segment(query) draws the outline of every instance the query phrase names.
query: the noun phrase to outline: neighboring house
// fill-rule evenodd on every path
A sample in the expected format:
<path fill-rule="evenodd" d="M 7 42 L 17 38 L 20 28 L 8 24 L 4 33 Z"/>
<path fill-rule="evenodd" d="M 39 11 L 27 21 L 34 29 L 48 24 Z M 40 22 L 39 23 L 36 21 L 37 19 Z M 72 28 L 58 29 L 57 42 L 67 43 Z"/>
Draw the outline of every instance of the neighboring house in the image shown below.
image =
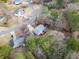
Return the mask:
<path fill-rule="evenodd" d="M 5 19 L 5 17 L 4 16 L 0 16 L 0 22 L 4 21 Z"/>
<path fill-rule="evenodd" d="M 43 34 L 46 30 L 46 27 L 43 27 L 45 26 L 41 24 L 37 26 L 33 31 L 33 32 L 35 35 L 39 35 Z"/>
<path fill-rule="evenodd" d="M 20 4 L 24 1 L 22 0 L 13 0 L 13 4 L 17 4 L 15 5 Z"/>
<path fill-rule="evenodd" d="M 1 22 L 5 19 L 3 11 L 0 10 L 0 22 Z"/>
<path fill-rule="evenodd" d="M 0 11 L 0 26 L 4 24 L 7 20 L 7 18 L 6 18 L 4 13 L 2 12 L 4 11 Z"/>
<path fill-rule="evenodd" d="M 17 16 L 22 16 L 24 14 L 24 10 L 21 8 L 19 8 L 15 10 L 14 15 Z"/>

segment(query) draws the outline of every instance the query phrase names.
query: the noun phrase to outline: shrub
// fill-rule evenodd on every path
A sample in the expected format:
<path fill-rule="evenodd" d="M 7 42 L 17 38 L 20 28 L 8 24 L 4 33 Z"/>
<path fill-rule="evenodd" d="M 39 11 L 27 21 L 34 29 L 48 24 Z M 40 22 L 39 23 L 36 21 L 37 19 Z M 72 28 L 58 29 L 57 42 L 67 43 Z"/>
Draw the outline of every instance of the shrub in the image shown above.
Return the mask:
<path fill-rule="evenodd" d="M 64 7 L 64 0 L 56 0 L 57 8 L 61 8 Z"/>
<path fill-rule="evenodd" d="M 7 59 L 9 54 L 10 54 L 12 47 L 11 47 L 8 45 L 3 45 L 5 46 L 0 46 L 0 59 Z"/>
<path fill-rule="evenodd" d="M 39 45 L 43 47 L 44 48 L 45 47 L 46 49 L 48 45 L 47 45 L 49 42 L 47 37 L 43 36 L 33 36 L 29 37 L 26 41 L 26 45 L 29 50 L 32 51 Z"/>
<path fill-rule="evenodd" d="M 49 3 L 44 3 L 44 6 L 48 7 L 48 9 L 51 9 L 52 7 L 53 6 Z"/>
<path fill-rule="evenodd" d="M 70 50 L 79 51 L 79 41 L 73 38 L 69 38 L 66 43 L 67 44 L 67 48 Z"/>
<path fill-rule="evenodd" d="M 56 20 L 60 14 L 57 10 L 51 10 L 51 11 L 50 15 L 52 15 L 48 17 L 50 18 L 54 21 L 56 21 Z"/>
<path fill-rule="evenodd" d="M 35 41 L 37 37 L 36 36 L 32 36 L 28 38 L 25 43 L 27 48 L 29 51 L 33 51 L 36 47 L 36 41 Z"/>
<path fill-rule="evenodd" d="M 26 59 L 35 59 L 35 58 L 32 53 L 31 51 L 27 51 L 26 54 Z"/>
<path fill-rule="evenodd" d="M 65 44 L 60 44 L 60 43 L 56 41 L 57 42 L 54 42 L 53 46 L 52 44 L 50 48 L 51 50 L 51 54 L 50 59 L 64 59 L 67 54 L 68 49 L 67 49 Z"/>
<path fill-rule="evenodd" d="M 49 3 L 44 3 L 44 6 L 48 7 L 49 10 L 53 8 L 56 8 L 56 3 L 51 2 Z"/>
<path fill-rule="evenodd" d="M 49 38 L 44 36 L 41 36 L 37 38 L 37 42 L 38 44 L 42 49 L 45 53 L 47 56 L 50 52 L 49 51 L 50 42 L 50 39 Z"/>
<path fill-rule="evenodd" d="M 49 15 L 49 11 L 48 7 L 44 6 L 43 9 L 43 13 L 46 17 L 47 16 Z"/>
<path fill-rule="evenodd" d="M 67 54 L 67 49 L 63 48 L 58 49 L 54 50 L 52 55 L 52 59 L 64 59 Z M 51 58 L 50 57 L 50 59 L 51 59 Z"/>
<path fill-rule="evenodd" d="M 52 52 L 50 50 L 50 46 L 54 41 L 53 42 L 52 37 L 46 36 L 33 36 L 29 38 L 26 40 L 26 46 L 29 51 L 31 51 L 32 54 L 35 49 L 36 51 L 39 46 L 41 48 L 39 49 L 43 49 L 42 50 L 45 54 L 47 57 L 48 58 L 49 58 Z"/>
<path fill-rule="evenodd" d="M 79 15 L 77 11 L 73 9 L 70 9 L 65 12 L 65 16 L 69 25 L 70 29 L 71 32 L 79 30 Z"/>

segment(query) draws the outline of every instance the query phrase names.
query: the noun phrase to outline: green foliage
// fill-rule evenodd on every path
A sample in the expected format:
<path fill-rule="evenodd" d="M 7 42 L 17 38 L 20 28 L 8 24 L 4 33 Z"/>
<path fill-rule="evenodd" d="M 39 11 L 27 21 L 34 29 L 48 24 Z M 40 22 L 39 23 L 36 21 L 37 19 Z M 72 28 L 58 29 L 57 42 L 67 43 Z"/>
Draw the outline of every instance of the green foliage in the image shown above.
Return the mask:
<path fill-rule="evenodd" d="M 65 15 L 67 20 L 70 27 L 71 31 L 75 31 L 79 30 L 79 15 L 77 11 L 73 9 L 70 9 L 66 11 Z"/>
<path fill-rule="evenodd" d="M 5 3 L 0 3 L 0 9 L 4 11 L 8 10 L 8 9 Z"/>
<path fill-rule="evenodd" d="M 44 0 L 44 2 L 48 2 L 48 0 Z"/>
<path fill-rule="evenodd" d="M 56 20 L 60 14 L 57 10 L 51 10 L 51 11 L 50 15 L 52 15 L 48 17 L 50 18 L 54 21 L 56 21 Z"/>
<path fill-rule="evenodd" d="M 57 1 L 53 1 L 46 3 L 44 3 L 44 6 L 48 7 L 49 10 L 53 8 L 60 8 L 64 7 L 64 0 L 55 0 Z"/>
<path fill-rule="evenodd" d="M 53 8 L 56 8 L 56 3 L 49 2 L 51 3 L 44 3 L 44 6 L 48 7 L 49 10 Z"/>
<path fill-rule="evenodd" d="M 32 36 L 30 37 L 26 40 L 26 47 L 29 49 L 27 50 L 33 51 L 36 47 L 36 38 L 38 37 Z"/>
<path fill-rule="evenodd" d="M 52 4 L 48 3 L 44 3 L 44 6 L 48 7 L 48 9 L 51 9 L 52 8 Z"/>
<path fill-rule="evenodd" d="M 65 57 L 67 55 L 67 50 L 65 46 L 62 47 L 59 47 L 60 45 L 57 47 L 56 48 L 54 47 L 52 48 L 53 49 L 52 56 L 50 59 L 65 59 Z M 59 47 L 59 48 L 58 47 Z"/>
<path fill-rule="evenodd" d="M 26 59 L 35 59 L 35 58 L 32 53 L 31 51 L 27 51 L 26 54 Z"/>
<path fill-rule="evenodd" d="M 52 43 L 53 45 L 54 39 L 53 41 L 52 37 L 46 36 L 32 36 L 26 40 L 26 43 L 27 49 L 33 53 L 34 49 L 37 49 L 38 46 L 42 49 L 45 54 L 46 54 L 46 55 L 48 59 L 50 54 L 51 55 L 52 51 L 51 53 L 50 47 Z"/>
<path fill-rule="evenodd" d="M 23 52 L 17 52 L 14 59 L 25 59 L 25 56 Z"/>
<path fill-rule="evenodd" d="M 43 13 L 46 17 L 47 16 L 49 15 L 49 11 L 48 7 L 44 6 L 43 9 Z"/>
<path fill-rule="evenodd" d="M 37 38 L 37 42 L 38 44 L 47 55 L 49 52 L 50 41 L 49 37 L 41 36 Z"/>
<path fill-rule="evenodd" d="M 11 51 L 12 47 L 11 47 L 8 45 L 3 45 L 5 46 L 0 46 L 0 59 L 7 59 L 7 58 Z"/>
<path fill-rule="evenodd" d="M 48 46 L 47 48 L 48 45 L 46 44 L 49 44 L 48 37 L 42 36 L 33 36 L 29 37 L 26 41 L 26 45 L 29 50 L 32 51 L 39 45 L 43 47 L 44 49 L 44 46 L 47 50 Z"/>
<path fill-rule="evenodd" d="M 5 3 L 9 0 L 0 0 L 0 2 L 5 2 Z"/>
<path fill-rule="evenodd" d="M 56 0 L 57 8 L 62 8 L 64 5 L 64 0 Z"/>
<path fill-rule="evenodd" d="M 79 2 L 79 0 L 70 0 L 70 2 L 75 3 L 75 2 Z"/>
<path fill-rule="evenodd" d="M 74 39 L 75 38 L 71 38 L 66 41 L 66 43 L 62 43 L 57 41 L 52 38 L 54 37 L 48 36 L 32 36 L 30 37 L 26 40 L 27 44 L 26 43 L 27 49 L 28 51 L 26 52 L 27 56 L 26 54 L 27 59 L 35 59 L 35 55 L 34 57 L 33 53 L 37 48 L 38 46 L 41 50 L 42 48 L 42 50 L 44 53 L 44 54 L 47 58 L 48 59 L 65 59 L 65 58 L 67 54 L 68 53 L 73 50 L 74 51 L 78 51 L 79 49 L 79 41 Z M 29 41 L 30 43 L 31 44 L 28 43 Z M 27 47 L 27 45 L 28 45 L 28 46 Z M 33 46 L 32 47 L 32 45 L 33 45 Z M 30 49 L 31 50 L 29 50 L 29 49 Z M 34 49 L 35 49 L 35 50 L 34 51 Z M 30 56 L 30 57 L 29 58 L 29 56 Z"/>
<path fill-rule="evenodd" d="M 79 41 L 73 38 L 69 38 L 66 43 L 67 44 L 67 48 L 70 50 L 72 50 L 79 51 Z"/>

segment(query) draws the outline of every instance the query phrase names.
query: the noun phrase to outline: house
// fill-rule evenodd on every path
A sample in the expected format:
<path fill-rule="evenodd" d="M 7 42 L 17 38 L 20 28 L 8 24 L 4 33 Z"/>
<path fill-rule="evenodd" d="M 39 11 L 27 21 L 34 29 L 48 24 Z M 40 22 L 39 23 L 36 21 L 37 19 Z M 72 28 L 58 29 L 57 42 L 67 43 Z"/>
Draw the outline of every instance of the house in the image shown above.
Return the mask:
<path fill-rule="evenodd" d="M 4 14 L 1 10 L 0 12 L 0 22 L 1 22 L 5 19 Z"/>
<path fill-rule="evenodd" d="M 4 16 L 0 16 L 0 22 L 4 21 L 5 19 L 5 17 Z"/>
<path fill-rule="evenodd" d="M 22 0 L 13 0 L 13 4 L 17 4 L 15 5 L 20 4 L 24 1 Z"/>
<path fill-rule="evenodd" d="M 22 16 L 24 14 L 24 10 L 21 8 L 17 8 L 14 13 L 15 16 Z"/>
<path fill-rule="evenodd" d="M 33 31 L 34 34 L 36 35 L 40 35 L 44 33 L 45 31 L 46 33 L 46 27 L 43 27 L 45 26 L 41 24 L 37 26 Z"/>
<path fill-rule="evenodd" d="M 4 11 L 0 11 L 0 26 L 6 22 L 6 18 L 4 13 L 2 12 Z"/>

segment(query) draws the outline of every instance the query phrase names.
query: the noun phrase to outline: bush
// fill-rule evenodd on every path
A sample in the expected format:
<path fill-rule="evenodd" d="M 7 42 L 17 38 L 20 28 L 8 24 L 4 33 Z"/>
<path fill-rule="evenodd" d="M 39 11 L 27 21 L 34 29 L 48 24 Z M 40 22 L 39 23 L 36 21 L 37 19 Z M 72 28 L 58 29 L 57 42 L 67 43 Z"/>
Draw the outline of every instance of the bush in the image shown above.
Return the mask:
<path fill-rule="evenodd" d="M 32 36 L 28 38 L 25 43 L 27 48 L 29 51 L 33 51 L 36 47 L 36 38 L 38 37 L 34 36 Z"/>
<path fill-rule="evenodd" d="M 52 43 L 53 45 L 54 40 L 52 40 L 52 37 L 46 36 L 33 36 L 31 37 L 26 40 L 26 44 L 27 50 L 31 51 L 32 54 L 34 50 L 37 50 L 38 46 L 41 50 L 42 48 L 42 50 L 45 54 L 47 57 L 48 58 L 49 58 L 52 52 L 50 51 L 50 47 Z"/>
<path fill-rule="evenodd" d="M 47 48 L 44 50 L 48 49 L 48 45 L 46 44 L 50 44 L 49 43 L 48 39 L 49 40 L 47 37 L 43 36 L 33 36 L 29 37 L 26 41 L 26 48 L 27 46 L 28 50 L 33 51 L 35 48 L 36 50 L 36 48 L 38 45 L 43 47 L 41 48 Z"/>
<path fill-rule="evenodd" d="M 72 41 L 71 41 L 67 41 L 65 45 L 65 43 L 61 43 L 53 39 L 53 37 L 49 36 L 32 36 L 30 37 L 26 40 L 27 52 L 26 51 L 27 56 L 26 54 L 27 58 L 28 59 L 34 59 L 39 55 L 34 55 L 34 51 L 38 52 L 37 48 L 38 50 L 38 46 L 40 50 L 41 48 L 42 52 L 42 55 L 44 52 L 44 56 L 45 55 L 47 59 L 65 59 L 65 57 L 70 50 L 69 51 L 70 47 L 71 49 L 78 47 L 79 47 L 78 45 L 78 41 L 77 43 L 75 41 L 73 41 L 74 43 L 75 42 L 75 44 L 74 44 L 73 45 Z M 72 48 L 71 48 L 71 46 L 75 46 Z M 31 44 L 28 43 L 29 41 L 30 43 Z M 70 42 L 71 42 L 72 43 L 68 43 Z M 67 43 L 67 47 L 66 45 Z M 74 45 L 76 44 L 76 46 Z M 69 40 L 70 40 L 70 39 L 69 38 Z M 40 53 L 41 53 L 41 52 L 40 51 Z M 29 58 L 29 56 L 30 56 L 30 57 Z M 40 58 L 39 57 L 39 59 L 40 59 Z"/>
<path fill-rule="evenodd" d="M 5 46 L 0 46 L 0 59 L 7 59 L 11 51 L 12 47 L 11 47 L 8 45 L 3 45 Z"/>
<path fill-rule="evenodd" d="M 67 45 L 67 49 L 70 50 L 79 51 L 79 41 L 73 38 L 69 38 L 66 43 Z"/>
<path fill-rule="evenodd" d="M 65 46 L 59 48 L 57 47 L 58 48 L 53 48 L 52 58 L 49 59 L 65 59 L 66 54 L 67 56 L 67 51 L 68 51 Z"/>
<path fill-rule="evenodd" d="M 57 8 L 61 8 L 64 7 L 64 0 L 56 0 Z"/>
<path fill-rule="evenodd" d="M 47 54 L 48 56 L 49 52 L 50 40 L 49 38 L 44 36 L 41 36 L 37 38 L 37 42 L 38 44 L 42 49 L 45 53 L 46 54 Z"/>
<path fill-rule="evenodd" d="M 56 21 L 58 17 L 60 14 L 57 10 L 51 10 L 51 11 L 50 15 L 52 15 L 48 17 L 50 18 L 54 21 Z"/>
<path fill-rule="evenodd" d="M 69 25 L 70 29 L 71 32 L 79 30 L 79 15 L 77 11 L 73 9 L 70 9 L 65 12 L 65 16 Z"/>

